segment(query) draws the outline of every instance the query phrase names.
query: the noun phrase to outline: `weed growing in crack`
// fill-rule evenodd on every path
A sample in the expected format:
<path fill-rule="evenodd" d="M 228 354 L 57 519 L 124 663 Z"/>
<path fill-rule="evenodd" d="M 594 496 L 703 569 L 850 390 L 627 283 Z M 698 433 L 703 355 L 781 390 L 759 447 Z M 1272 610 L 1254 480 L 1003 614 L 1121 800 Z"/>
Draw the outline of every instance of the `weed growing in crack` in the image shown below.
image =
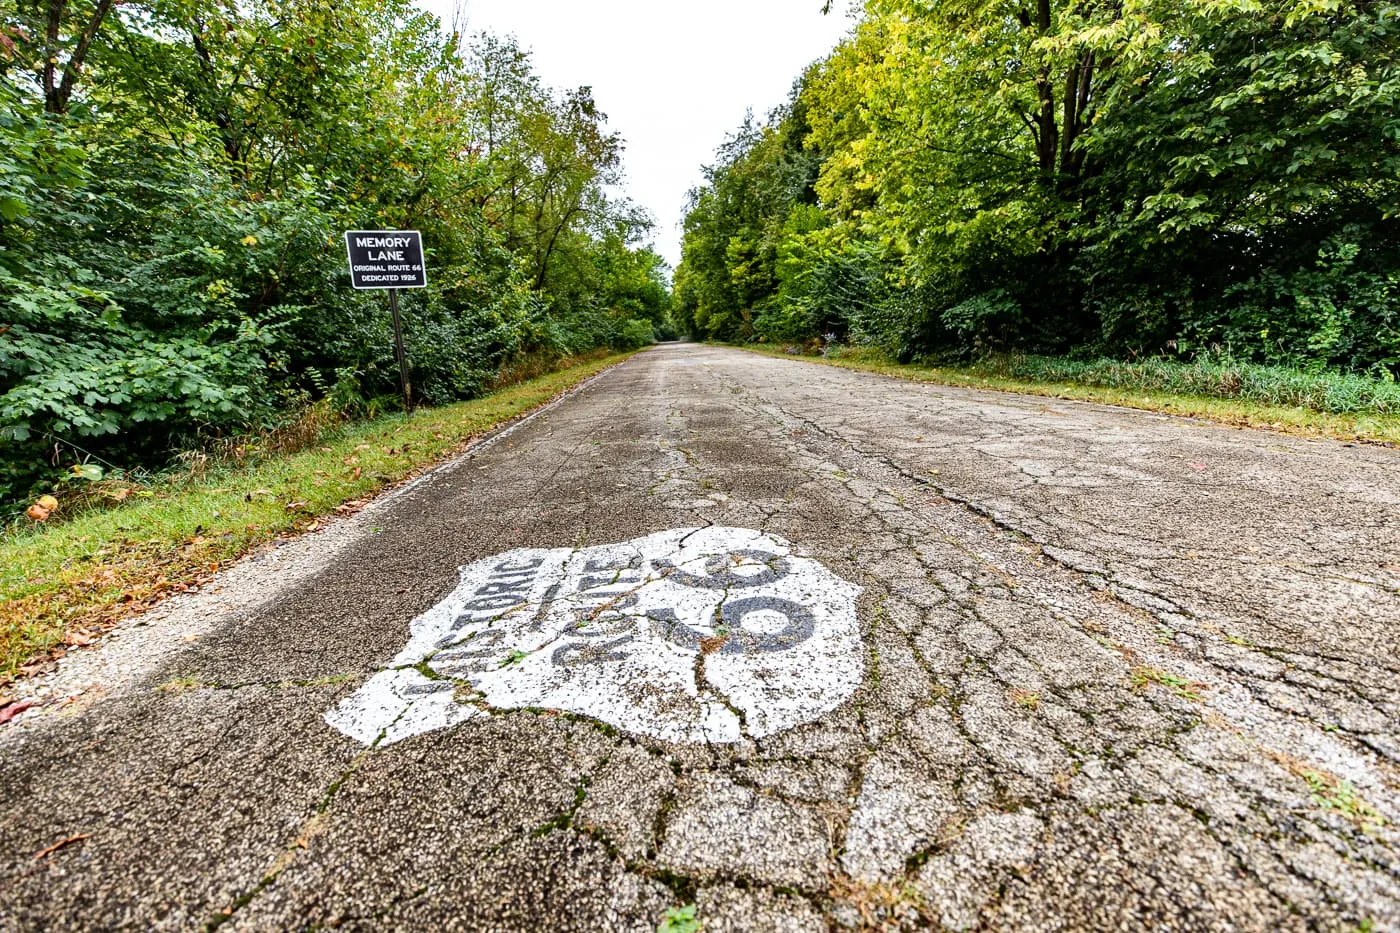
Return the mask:
<path fill-rule="evenodd" d="M 921 893 L 913 884 L 907 882 L 898 885 L 875 882 L 866 882 L 844 876 L 837 876 L 832 879 L 831 896 L 832 900 L 853 910 L 859 915 L 861 927 L 867 929 L 903 928 L 908 922 L 928 921 L 927 906 Z"/>
<path fill-rule="evenodd" d="M 1360 797 L 1351 783 L 1336 776 L 1304 766 L 1295 764 L 1290 769 L 1307 783 L 1313 803 L 1323 809 L 1338 812 L 1362 828 L 1384 828 L 1388 821 L 1373 807 Z"/>
<path fill-rule="evenodd" d="M 314 687 L 334 686 L 346 683 L 352 681 L 356 675 L 352 673 L 341 673 L 343 674 L 328 675 L 300 683 L 299 686 Z"/>
<path fill-rule="evenodd" d="M 669 908 L 665 913 L 661 922 L 657 928 L 657 933 L 697 933 L 701 928 L 701 922 L 697 917 L 697 905 L 690 904 L 685 906 Z"/>
<path fill-rule="evenodd" d="M 1038 709 L 1041 701 L 1041 697 L 1039 693 L 1034 692 L 1020 688 L 1015 688 L 1010 692 L 1010 696 L 1013 701 L 1023 708 L 1032 712 Z"/>
<path fill-rule="evenodd" d="M 1199 691 L 1205 689 L 1207 685 L 1186 679 L 1154 667 L 1138 666 L 1132 670 L 1130 677 L 1132 686 L 1137 689 L 1142 689 L 1151 684 L 1162 686 L 1168 689 L 1180 698 L 1195 702 L 1201 701 L 1202 697 Z"/>

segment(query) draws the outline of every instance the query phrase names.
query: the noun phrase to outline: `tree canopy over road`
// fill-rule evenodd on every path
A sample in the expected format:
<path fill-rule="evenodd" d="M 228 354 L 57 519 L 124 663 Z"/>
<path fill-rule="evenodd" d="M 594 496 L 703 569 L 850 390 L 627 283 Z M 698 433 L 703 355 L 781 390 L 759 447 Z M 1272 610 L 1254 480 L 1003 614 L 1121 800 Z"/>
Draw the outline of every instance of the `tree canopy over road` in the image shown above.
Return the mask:
<path fill-rule="evenodd" d="M 762 122 L 750 120 L 726 143 L 693 200 L 676 287 L 681 315 L 702 335 L 737 340 L 801 341 L 831 335 L 909 357 L 963 357 L 997 349 L 1120 356 L 1228 354 L 1237 359 L 1363 373 L 1390 380 L 1400 371 L 1400 96 L 1400 5 L 1382 0 L 955 0 L 868 0 L 852 37 L 799 78 L 789 103 Z"/>

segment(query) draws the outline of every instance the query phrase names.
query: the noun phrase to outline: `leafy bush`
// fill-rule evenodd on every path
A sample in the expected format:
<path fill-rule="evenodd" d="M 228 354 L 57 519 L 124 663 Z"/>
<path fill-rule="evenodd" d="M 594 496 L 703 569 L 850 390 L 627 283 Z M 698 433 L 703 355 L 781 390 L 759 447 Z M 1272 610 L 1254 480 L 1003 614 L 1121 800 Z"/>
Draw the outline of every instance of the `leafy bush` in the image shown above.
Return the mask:
<path fill-rule="evenodd" d="M 1130 390 L 1138 389 L 1199 396 L 1239 399 L 1268 405 L 1301 407 L 1323 412 L 1342 414 L 1365 413 L 1400 414 L 1400 384 L 1389 380 L 1353 375 L 1321 372 L 1306 372 L 1290 367 L 1262 365 L 1223 358 L 1206 357 L 1188 364 L 1160 358 L 1131 363 L 1107 359 L 1079 361 L 1045 357 L 1015 355 L 987 357 L 973 368 L 979 374 L 1029 380 L 1036 382 L 1056 382 Z"/>
<path fill-rule="evenodd" d="M 1247 362 L 1386 378 L 1400 375 L 1400 133 L 1400 65 L 1395 54 L 1400 2 L 1267 0 L 1082 4 L 1047 0 L 1040 16 L 1002 4 L 940 4 L 914 0 L 869 0 L 852 34 L 797 80 L 790 101 L 762 123 L 748 121 L 722 147 L 692 199 L 677 282 L 678 308 L 701 336 L 795 342 L 833 334 L 905 359 L 963 358 L 1000 351 L 1135 359 L 1225 354 Z"/>
<path fill-rule="evenodd" d="M 362 415 L 396 403 L 398 370 L 384 295 L 350 290 L 341 231 L 364 227 L 421 229 L 428 253 L 430 288 L 402 296 L 404 332 L 417 399 L 437 405 L 489 392 L 516 373 L 546 369 L 559 358 L 600 348 L 645 346 L 670 319 L 664 262 L 641 242 L 650 220 L 610 192 L 620 181 L 621 144 L 586 89 L 560 95 L 544 87 L 515 43 L 483 36 L 466 46 L 406 0 L 299 5 L 295 17 L 270 0 L 220 6 L 123 4 L 20 9 L 0 32 L 0 503 L 49 484 L 73 463 L 102 462 L 114 470 L 162 467 L 177 450 L 302 423 L 324 398 L 335 411 Z M 63 56 L 90 55 L 63 73 L 81 77 L 70 89 L 53 86 L 42 63 L 49 14 L 54 15 Z M 77 40 L 91 25 L 97 41 Z"/>
<path fill-rule="evenodd" d="M 623 350 L 633 350 L 648 346 L 656 342 L 656 335 L 652 323 L 646 320 L 630 319 L 619 325 L 611 344 L 614 349 Z"/>

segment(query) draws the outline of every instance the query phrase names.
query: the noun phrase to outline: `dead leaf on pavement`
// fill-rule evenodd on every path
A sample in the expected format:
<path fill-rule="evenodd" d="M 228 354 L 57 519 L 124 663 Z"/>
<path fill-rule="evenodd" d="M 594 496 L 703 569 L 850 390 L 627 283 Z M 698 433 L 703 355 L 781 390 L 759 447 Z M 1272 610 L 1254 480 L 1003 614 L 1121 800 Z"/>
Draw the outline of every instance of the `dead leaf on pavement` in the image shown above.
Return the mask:
<path fill-rule="evenodd" d="M 710 655 L 722 649 L 730 639 L 731 635 L 727 634 L 720 634 L 707 638 L 701 639 L 700 644 L 702 655 Z"/>
<path fill-rule="evenodd" d="M 33 701 L 27 700 L 22 700 L 10 703 L 2 708 L 0 708 L 0 724 L 5 724 L 17 716 L 35 705 Z"/>

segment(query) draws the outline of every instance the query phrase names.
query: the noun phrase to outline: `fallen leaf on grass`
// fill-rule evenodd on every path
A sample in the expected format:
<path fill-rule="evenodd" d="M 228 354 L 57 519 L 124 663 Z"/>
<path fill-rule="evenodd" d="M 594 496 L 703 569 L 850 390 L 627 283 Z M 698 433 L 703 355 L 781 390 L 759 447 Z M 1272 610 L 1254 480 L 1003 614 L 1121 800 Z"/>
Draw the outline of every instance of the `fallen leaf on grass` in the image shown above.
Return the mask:
<path fill-rule="evenodd" d="M 85 647 L 92 645 L 96 640 L 96 635 L 84 629 L 76 629 L 67 634 L 63 643 L 70 646 Z"/>
<path fill-rule="evenodd" d="M 42 850 L 33 857 L 35 861 L 41 860 L 65 847 L 90 838 L 90 834 L 80 834 L 69 837 L 54 844 Z"/>

